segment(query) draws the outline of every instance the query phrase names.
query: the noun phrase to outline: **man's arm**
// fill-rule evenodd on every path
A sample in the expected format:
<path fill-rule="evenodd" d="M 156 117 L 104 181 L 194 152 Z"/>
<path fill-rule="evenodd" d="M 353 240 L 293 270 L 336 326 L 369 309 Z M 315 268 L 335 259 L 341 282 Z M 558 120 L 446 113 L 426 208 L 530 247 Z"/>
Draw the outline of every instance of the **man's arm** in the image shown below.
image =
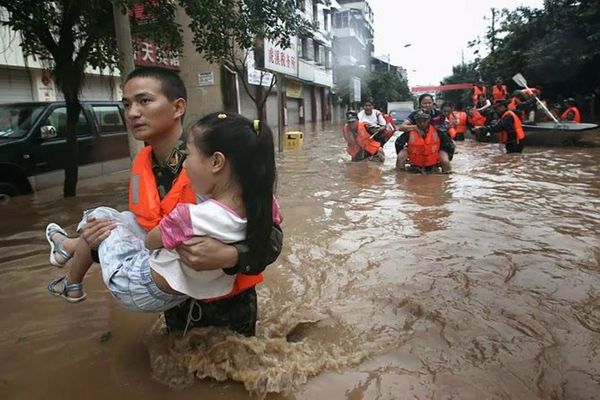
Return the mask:
<path fill-rule="evenodd" d="M 249 275 L 256 275 L 264 271 L 266 267 L 274 262 L 279 256 L 281 252 L 283 244 L 283 232 L 280 226 L 276 224 L 273 224 L 270 239 L 270 245 L 264 259 L 254 263 L 251 260 L 255 259 L 251 256 L 251 249 L 243 242 L 234 245 L 238 253 L 238 262 L 236 266 L 228 269 L 224 269 L 224 272 L 231 275 L 240 272 Z"/>
<path fill-rule="evenodd" d="M 405 119 L 399 127 L 398 125 L 398 130 L 404 132 L 408 132 L 417 128 L 416 124 L 412 123 L 414 122 L 409 119 Z"/>
<path fill-rule="evenodd" d="M 194 237 L 186 244 L 180 245 L 176 249 L 184 263 L 195 270 L 211 270 L 222 269 L 227 273 L 232 275 L 239 272 L 251 275 L 255 275 L 263 271 L 267 266 L 277 259 L 281 251 L 283 240 L 283 233 L 279 225 L 274 224 L 272 229 L 270 245 L 264 260 L 255 264 L 251 263 L 251 251 L 248 247 L 245 242 L 240 242 L 234 245 L 228 245 L 209 237 Z"/>
<path fill-rule="evenodd" d="M 503 131 L 507 131 L 513 129 L 513 120 L 510 116 L 506 116 L 502 118 L 496 123 L 497 124 L 482 126 L 484 127 L 479 127 L 479 130 L 486 132 L 493 133 L 495 133 Z"/>

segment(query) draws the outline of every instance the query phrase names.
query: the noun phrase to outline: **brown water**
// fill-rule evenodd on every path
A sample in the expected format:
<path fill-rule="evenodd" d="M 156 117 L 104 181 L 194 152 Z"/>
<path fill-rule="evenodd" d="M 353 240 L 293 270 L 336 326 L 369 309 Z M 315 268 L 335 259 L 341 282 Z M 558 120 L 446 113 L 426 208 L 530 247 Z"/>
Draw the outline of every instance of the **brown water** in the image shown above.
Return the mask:
<path fill-rule="evenodd" d="M 195 331 L 185 339 L 162 337 L 154 315 L 132 313 L 119 309 L 103 287 L 97 267 L 86 280 L 87 301 L 73 306 L 45 293 L 48 279 L 61 273 L 47 264 L 48 248 L 42 230 L 52 219 L 72 230 L 84 208 L 102 204 L 123 208 L 126 204 L 126 174 L 116 175 L 80 185 L 78 199 L 61 200 L 59 190 L 45 191 L 34 197 L 21 197 L 0 208 L 0 360 L 0 399 L 74 398 L 197 399 L 248 399 L 248 391 L 289 391 L 266 396 L 271 399 L 600 399 L 600 148 L 528 148 L 522 156 L 503 156 L 495 144 L 459 143 L 454 163 L 455 173 L 451 176 L 398 174 L 394 170 L 393 145 L 385 146 L 390 156 L 384 165 L 348 162 L 338 131 L 307 132 L 303 149 L 286 151 L 279 159 L 279 195 L 284 214 L 285 250 L 277 262 L 267 269 L 266 282 L 259 288 L 260 318 L 257 338 L 242 338 L 216 330 Z M 186 387 L 177 391 L 166 384 Z"/>

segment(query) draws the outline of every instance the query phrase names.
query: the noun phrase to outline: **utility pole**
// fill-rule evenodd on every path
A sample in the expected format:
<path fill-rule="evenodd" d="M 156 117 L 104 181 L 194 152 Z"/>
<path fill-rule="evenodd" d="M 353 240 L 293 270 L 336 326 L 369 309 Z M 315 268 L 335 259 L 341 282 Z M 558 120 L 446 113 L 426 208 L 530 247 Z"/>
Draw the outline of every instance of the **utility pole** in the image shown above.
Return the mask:
<path fill-rule="evenodd" d="M 132 41 L 129 18 L 126 7 L 122 7 L 115 1 L 113 1 L 113 18 L 115 29 L 117 45 L 119 52 L 119 67 L 121 74 L 121 82 L 123 83 L 128 74 L 133 71 L 135 67 L 134 62 Z M 143 142 L 136 140 L 130 132 L 128 135 L 128 141 L 131 159 L 133 160 L 137 154 L 144 146 Z"/>

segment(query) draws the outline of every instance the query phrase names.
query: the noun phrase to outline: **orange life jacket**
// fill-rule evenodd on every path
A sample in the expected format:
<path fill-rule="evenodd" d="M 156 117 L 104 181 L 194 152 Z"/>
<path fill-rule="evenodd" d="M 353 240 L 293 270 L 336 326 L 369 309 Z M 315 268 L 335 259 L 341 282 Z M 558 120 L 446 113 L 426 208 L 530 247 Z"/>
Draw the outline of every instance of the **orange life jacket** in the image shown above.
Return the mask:
<path fill-rule="evenodd" d="M 430 124 L 425 138 L 422 138 L 416 130 L 415 130 L 409 132 L 408 149 L 409 160 L 412 165 L 419 167 L 427 167 L 436 165 L 439 161 L 440 139 L 437 131 L 434 126 Z"/>
<path fill-rule="evenodd" d="M 472 96 L 473 104 L 477 103 L 479 95 L 482 94 L 486 95 L 487 93 L 487 91 L 485 87 L 481 87 L 481 88 L 477 86 L 473 86 L 473 92 Z"/>
<path fill-rule="evenodd" d="M 507 114 L 511 116 L 513 120 L 514 128 L 517 135 L 517 144 L 525 138 L 525 133 L 522 127 L 521 121 L 515 113 L 510 110 L 508 110 L 503 113 L 502 118 Z M 498 135 L 498 143 L 507 143 L 508 135 L 507 131 L 501 131 Z"/>
<path fill-rule="evenodd" d="M 497 102 L 497 101 L 505 99 L 508 95 L 507 89 L 506 85 L 501 85 L 499 88 L 497 84 L 492 87 L 492 92 L 493 102 Z"/>
<path fill-rule="evenodd" d="M 465 133 L 467 129 L 467 116 L 466 112 L 462 111 L 455 111 L 453 113 L 455 117 L 456 123 L 457 121 L 456 130 L 457 134 Z"/>
<path fill-rule="evenodd" d="M 453 140 L 457 136 L 457 131 L 456 127 L 458 122 L 457 121 L 456 117 L 452 111 L 446 118 L 448 119 L 449 124 L 448 133 Z"/>
<path fill-rule="evenodd" d="M 573 106 L 568 108 L 567 108 L 563 114 L 560 117 L 561 120 L 567 120 L 569 112 L 573 112 L 574 114 L 573 122 L 580 123 L 581 121 L 580 113 L 577 107 Z"/>
<path fill-rule="evenodd" d="M 138 224 L 146 230 L 150 230 L 159 224 L 160 220 L 167 215 L 180 203 L 196 203 L 196 196 L 191 186 L 191 182 L 184 168 L 173 183 L 172 187 L 161 201 L 159 196 L 152 167 L 152 148 L 148 146 L 140 150 L 133 163 L 130 176 L 129 199 L 129 210 L 135 214 Z M 212 301 L 236 295 L 250 288 L 263 281 L 263 274 L 253 275 L 246 275 L 238 273 L 232 290 L 229 294 L 205 301 Z"/>
<path fill-rule="evenodd" d="M 472 115 L 468 115 L 468 121 L 471 126 L 481 126 L 485 125 L 486 118 L 477 110 L 473 108 L 473 113 Z"/>
<path fill-rule="evenodd" d="M 358 122 L 358 128 L 356 133 L 351 132 L 347 124 L 344 125 L 343 132 L 344 137 L 348 145 L 347 150 L 348 154 L 354 157 L 359 151 L 364 150 L 371 155 L 375 155 L 381 146 L 382 145 L 371 137 L 367 130 L 364 122 Z"/>
<path fill-rule="evenodd" d="M 521 104 L 521 102 L 517 96 L 513 96 L 510 102 L 507 106 L 508 109 L 516 113 L 518 112 L 518 113 L 517 116 L 522 120 L 520 121 L 524 120 L 525 116 L 525 112 L 523 111 L 517 112 L 517 107 L 520 102 Z"/>

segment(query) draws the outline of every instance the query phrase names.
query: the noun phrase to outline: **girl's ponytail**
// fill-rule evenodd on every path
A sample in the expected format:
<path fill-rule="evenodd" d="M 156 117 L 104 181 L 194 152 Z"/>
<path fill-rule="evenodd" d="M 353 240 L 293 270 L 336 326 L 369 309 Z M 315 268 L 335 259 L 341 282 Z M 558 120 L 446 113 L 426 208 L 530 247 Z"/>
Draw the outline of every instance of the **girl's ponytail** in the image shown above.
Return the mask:
<path fill-rule="evenodd" d="M 247 222 L 246 239 L 250 249 L 251 263 L 256 264 L 263 262 L 270 245 L 270 238 L 273 222 L 273 198 L 276 180 L 276 172 L 273 137 L 272 131 L 266 123 L 258 120 L 251 121 L 238 114 L 220 113 L 213 113 L 203 118 L 194 125 L 191 130 L 194 135 L 194 141 L 199 150 L 206 155 L 210 155 L 217 151 L 223 153 L 231 165 L 233 176 L 241 188 L 243 202 L 245 207 Z"/>
<path fill-rule="evenodd" d="M 276 180 L 276 170 L 274 154 L 274 144 L 272 131 L 266 123 L 255 119 L 252 123 L 252 130 L 256 136 L 256 141 L 253 149 L 247 149 L 251 152 L 249 168 L 241 182 L 248 223 L 247 228 L 247 239 L 253 263 L 258 263 L 265 258 L 270 242 L 270 237 L 273 221 L 272 207 L 274 191 Z"/>

